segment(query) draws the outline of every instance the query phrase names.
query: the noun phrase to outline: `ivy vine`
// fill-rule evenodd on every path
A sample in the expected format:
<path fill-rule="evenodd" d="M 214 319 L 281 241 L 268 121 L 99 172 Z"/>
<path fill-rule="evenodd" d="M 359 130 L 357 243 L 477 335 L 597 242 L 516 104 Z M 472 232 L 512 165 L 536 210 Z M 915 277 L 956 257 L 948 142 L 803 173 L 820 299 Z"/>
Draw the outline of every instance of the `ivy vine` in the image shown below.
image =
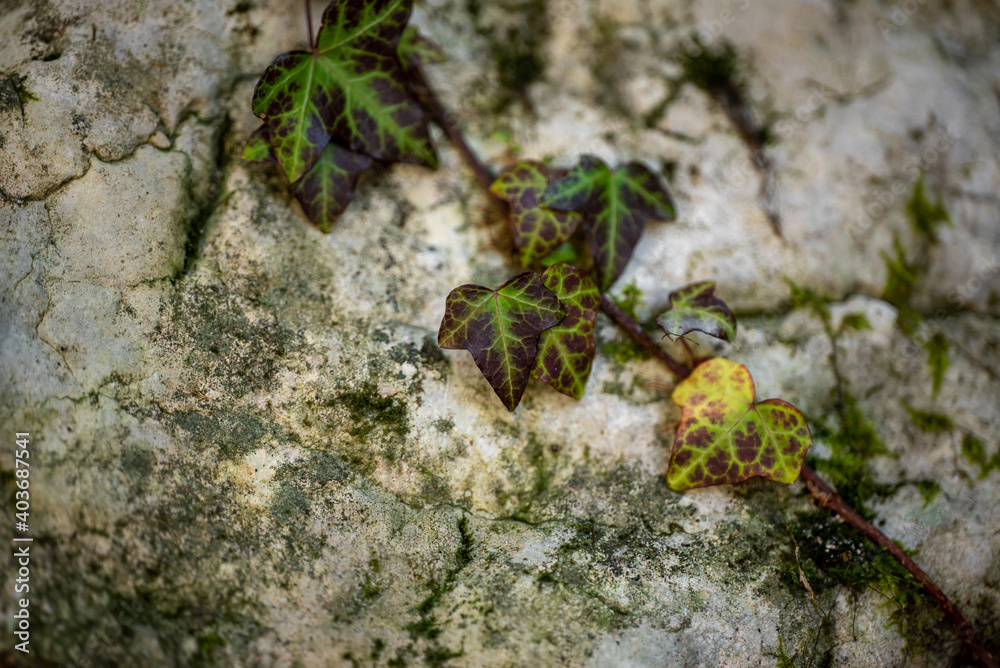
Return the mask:
<path fill-rule="evenodd" d="M 458 286 L 448 296 L 438 338 L 440 347 L 468 350 L 505 408 L 515 410 L 532 376 L 576 400 L 583 396 L 595 354 L 594 327 L 598 311 L 603 311 L 650 352 L 679 380 L 671 396 L 682 412 L 670 456 L 666 483 L 676 491 L 720 484 L 732 484 L 757 476 L 787 484 L 802 478 L 815 503 L 835 513 L 900 562 L 931 595 L 984 667 L 996 668 L 997 663 L 976 638 L 967 619 L 930 578 L 893 542 L 851 508 L 803 461 L 812 439 L 804 415 L 784 399 L 756 400 L 753 378 L 746 366 L 721 358 L 678 361 L 605 295 L 626 267 L 649 220 L 673 221 L 676 207 L 660 176 L 641 163 L 631 162 L 612 168 L 595 156 L 584 155 L 566 171 L 530 159 L 511 165 L 494 178 L 453 125 L 420 69 L 445 59 L 442 49 L 408 25 L 412 0 L 335 0 L 325 9 L 315 38 L 310 24 L 310 50 L 284 52 L 267 68 L 255 87 L 251 107 L 263 124 L 248 138 L 242 157 L 248 161 L 275 162 L 310 221 L 326 233 L 352 200 L 359 175 L 378 165 L 402 162 L 437 168 L 437 156 L 428 131 L 428 118 L 439 124 L 485 189 L 506 205 L 517 265 L 529 269 L 496 288 L 473 285 Z M 702 280 L 671 292 L 667 309 L 655 319 L 668 337 L 681 339 L 695 330 L 728 342 L 736 336 L 738 322 L 729 307 L 715 293 L 715 282 Z"/>

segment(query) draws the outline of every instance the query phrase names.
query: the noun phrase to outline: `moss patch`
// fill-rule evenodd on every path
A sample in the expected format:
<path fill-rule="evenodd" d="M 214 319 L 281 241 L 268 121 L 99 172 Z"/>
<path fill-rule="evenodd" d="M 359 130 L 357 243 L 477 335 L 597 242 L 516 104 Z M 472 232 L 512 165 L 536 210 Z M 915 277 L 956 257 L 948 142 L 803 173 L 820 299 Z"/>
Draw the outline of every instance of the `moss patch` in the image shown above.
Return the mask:
<path fill-rule="evenodd" d="M 916 484 L 919 492 L 924 500 L 924 508 L 926 508 L 937 496 L 941 491 L 940 485 L 934 481 L 918 481 Z"/>
<path fill-rule="evenodd" d="M 472 563 L 475 540 L 469 527 L 468 518 L 464 514 L 455 524 L 459 535 L 459 543 L 455 552 L 455 566 L 448 570 L 441 582 L 433 580 L 428 583 L 429 595 L 419 603 L 416 610 L 419 618 L 406 627 L 414 641 L 422 638 L 430 641 L 424 652 L 424 658 L 429 666 L 441 666 L 449 659 L 461 656 L 463 652 L 455 652 L 439 645 L 436 641 L 442 630 L 435 616 L 435 611 L 444 596 L 453 590 L 457 585 L 457 577 L 460 572 Z"/>
<path fill-rule="evenodd" d="M 892 491 L 891 487 L 876 483 L 870 474 L 867 463 L 873 456 L 886 454 L 888 450 L 877 434 L 873 425 L 858 407 L 856 399 L 845 390 L 842 394 L 843 405 L 839 409 L 839 428 L 832 429 L 821 420 L 809 420 L 813 427 L 813 437 L 827 444 L 831 450 L 830 459 L 809 458 L 811 465 L 827 475 L 845 501 L 868 519 L 874 517 L 865 504 L 874 495 L 884 496 Z"/>
<path fill-rule="evenodd" d="M 942 384 L 944 376 L 950 364 L 949 354 L 950 350 L 950 345 L 947 338 L 939 332 L 935 334 L 924 343 L 924 348 L 926 352 L 928 364 L 931 372 L 933 387 L 933 396 L 936 397 Z"/>
<path fill-rule="evenodd" d="M 1000 450 L 990 458 L 987 458 L 986 449 L 984 443 L 978 438 L 970 434 L 966 434 L 963 438 L 961 449 L 964 457 L 970 462 L 976 465 L 980 468 L 979 479 L 987 477 L 994 470 L 1000 469 Z"/>
<path fill-rule="evenodd" d="M 137 479 L 143 479 L 147 477 L 152 473 L 153 467 L 153 456 L 151 451 L 148 446 L 140 444 L 130 444 L 125 449 L 122 455 L 122 469 L 131 477 Z"/>
<path fill-rule="evenodd" d="M 682 60 L 683 74 L 685 80 L 710 93 L 728 86 L 739 86 L 740 76 L 737 63 L 737 55 L 734 47 L 730 42 L 723 40 L 719 49 L 714 51 L 705 47 L 696 35 L 693 40 L 697 48 L 693 50 L 693 54 Z"/>
<path fill-rule="evenodd" d="M 931 242 L 935 244 L 938 240 L 937 229 L 946 224 L 951 226 L 951 219 L 941 199 L 932 202 L 927 198 L 923 173 L 915 184 L 911 197 L 906 206 L 906 214 L 915 231 L 927 238 Z"/>
<path fill-rule="evenodd" d="M 395 398 L 380 396 L 375 382 L 367 381 L 357 390 L 337 394 L 337 400 L 348 411 L 352 424 L 348 430 L 351 435 L 363 439 L 377 428 L 389 434 L 404 436 L 409 433 L 410 427 L 407 408 L 403 402 Z"/>
<path fill-rule="evenodd" d="M 497 76 L 502 90 L 494 105 L 494 112 L 503 111 L 514 101 L 527 99 L 526 94 L 529 87 L 544 76 L 546 66 L 542 52 L 550 33 L 550 22 L 548 16 L 546 0 L 524 0 L 515 2 L 485 3 L 481 0 L 466 0 L 466 7 L 477 33 L 488 41 L 490 53 L 495 63 Z"/>
<path fill-rule="evenodd" d="M 208 414 L 197 412 L 183 412 L 170 415 L 174 424 L 188 434 L 191 443 L 199 448 L 215 445 L 218 449 L 220 456 L 226 459 L 233 459 L 241 457 L 261 447 L 268 445 L 278 436 L 277 430 L 271 425 L 247 410 L 233 411 L 218 410 Z"/>
<path fill-rule="evenodd" d="M 908 412 L 912 422 L 922 431 L 933 433 L 950 431 L 954 428 L 954 424 L 950 417 L 944 414 L 921 410 L 914 407 L 907 401 L 904 398 L 901 403 Z"/>
<path fill-rule="evenodd" d="M 785 578 L 790 587 L 800 580 L 800 570 L 817 595 L 836 591 L 838 587 L 846 587 L 857 595 L 873 589 L 887 598 L 885 605 L 891 607 L 890 620 L 904 639 L 909 651 L 923 653 L 937 650 L 953 632 L 943 621 L 943 617 L 932 598 L 924 592 L 916 578 L 885 551 L 831 514 L 809 512 L 802 515 L 789 529 L 798 548 L 798 556 L 786 562 Z"/>
<path fill-rule="evenodd" d="M 899 325 L 904 334 L 911 334 L 916 324 L 918 317 L 910 302 L 914 293 L 916 284 L 920 276 L 920 265 L 907 259 L 905 251 L 900 240 L 897 236 L 894 240 L 894 254 L 881 253 L 886 264 L 887 274 L 886 282 L 883 288 L 882 299 L 897 308 Z"/>
<path fill-rule="evenodd" d="M 26 76 L 15 74 L 0 77 L 0 113 L 8 113 L 14 110 L 23 115 L 24 111 L 23 107 L 25 103 L 31 100 L 39 99 L 31 93 L 25 85 Z"/>
<path fill-rule="evenodd" d="M 278 490 L 271 502 L 268 509 L 273 519 L 282 526 L 296 526 L 302 523 L 309 513 L 311 504 L 307 495 L 301 488 L 293 484 L 282 484 Z"/>

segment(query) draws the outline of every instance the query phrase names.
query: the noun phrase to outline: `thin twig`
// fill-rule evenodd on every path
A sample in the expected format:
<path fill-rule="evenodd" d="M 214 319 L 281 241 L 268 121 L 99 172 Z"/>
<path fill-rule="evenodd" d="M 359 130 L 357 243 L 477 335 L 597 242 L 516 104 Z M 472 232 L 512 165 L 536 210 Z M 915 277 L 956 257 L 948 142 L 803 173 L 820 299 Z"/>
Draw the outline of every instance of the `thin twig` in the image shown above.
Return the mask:
<path fill-rule="evenodd" d="M 407 70 L 411 78 L 411 89 L 421 105 L 429 114 L 431 118 L 445 133 L 449 140 L 473 173 L 477 181 L 491 199 L 502 204 L 506 204 L 490 192 L 490 188 L 495 178 L 491 171 L 478 157 L 468 144 L 461 132 L 453 122 L 451 116 L 440 101 L 435 92 L 428 83 L 424 74 L 420 68 L 414 65 Z"/>
<path fill-rule="evenodd" d="M 948 619 L 955 625 L 962 640 L 986 668 L 1000 668 L 988 650 L 977 641 L 970 623 L 958 607 L 954 605 L 932 579 L 890 539 L 851 508 L 807 465 L 803 464 L 800 473 L 810 494 L 820 507 L 832 511 L 888 552 L 915 577 L 932 597 Z M 418 68 L 411 70 L 414 93 L 432 118 L 443 130 L 475 175 L 477 180 L 493 201 L 500 201 L 488 191 L 494 178 L 491 173 L 470 148 Z M 607 297 L 602 295 L 602 310 L 681 381 L 688 376 L 691 370 L 673 358 L 654 340 L 646 334 L 638 323 Z"/>
<path fill-rule="evenodd" d="M 315 51 L 315 42 L 311 9 L 311 0 L 305 0 L 305 3 L 307 19 L 309 46 L 311 52 Z"/>
<path fill-rule="evenodd" d="M 669 355 L 659 344 L 643 331 L 642 327 L 636 322 L 616 304 L 606 296 L 602 296 L 602 310 L 639 343 L 644 348 L 669 369 L 679 380 L 687 377 L 690 373 L 689 369 Z"/>
<path fill-rule="evenodd" d="M 803 464 L 800 474 L 804 481 L 811 497 L 816 501 L 819 506 L 835 513 L 845 521 L 888 552 L 915 577 L 932 597 L 945 615 L 957 628 L 959 636 L 986 668 L 998 668 L 998 664 L 987 649 L 980 644 L 976 638 L 971 624 L 958 607 L 949 599 L 932 579 L 896 544 L 844 502 L 842 498 L 808 466 Z"/>

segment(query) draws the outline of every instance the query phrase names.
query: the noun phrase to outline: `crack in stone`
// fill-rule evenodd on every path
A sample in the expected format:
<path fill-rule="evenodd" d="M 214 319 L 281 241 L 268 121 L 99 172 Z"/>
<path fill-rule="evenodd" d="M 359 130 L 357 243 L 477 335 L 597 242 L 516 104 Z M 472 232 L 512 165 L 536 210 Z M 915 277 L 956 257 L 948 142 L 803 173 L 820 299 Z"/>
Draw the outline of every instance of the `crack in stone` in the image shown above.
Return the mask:
<path fill-rule="evenodd" d="M 26 274 L 16 281 L 11 291 L 12 296 L 16 292 L 22 282 L 30 276 L 34 272 L 35 266 L 35 259 L 40 251 L 31 254 L 31 264 L 30 268 Z"/>
<path fill-rule="evenodd" d="M 80 388 L 81 390 L 85 387 L 80 381 L 66 358 L 65 353 L 57 346 L 43 336 L 40 331 L 40 327 L 48 313 L 52 305 L 52 300 L 48 290 L 44 284 L 40 284 L 41 288 L 45 292 L 47 303 L 38 321 L 35 325 L 35 332 L 38 339 L 50 347 L 60 358 L 72 377 Z"/>

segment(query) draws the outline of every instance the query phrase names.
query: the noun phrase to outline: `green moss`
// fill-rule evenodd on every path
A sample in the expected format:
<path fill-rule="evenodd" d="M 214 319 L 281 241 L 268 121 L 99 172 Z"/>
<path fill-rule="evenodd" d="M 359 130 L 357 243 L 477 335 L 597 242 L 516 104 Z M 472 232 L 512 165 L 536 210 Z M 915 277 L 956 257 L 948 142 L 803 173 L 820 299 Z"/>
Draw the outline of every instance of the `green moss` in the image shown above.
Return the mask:
<path fill-rule="evenodd" d="M 712 92 L 730 86 L 738 85 L 739 73 L 737 65 L 737 55 L 733 46 L 730 42 L 724 40 L 717 51 L 713 51 L 705 47 L 697 35 L 693 40 L 697 46 L 696 54 L 682 60 L 683 78 L 705 91 Z"/>
<path fill-rule="evenodd" d="M 589 65 L 595 82 L 595 102 L 616 115 L 630 117 L 633 113 L 624 102 L 621 87 L 623 80 L 622 74 L 623 66 L 627 64 L 621 61 L 628 56 L 620 36 L 617 23 L 604 17 L 598 16 L 595 22 L 590 45 Z"/>
<path fill-rule="evenodd" d="M 887 272 L 886 282 L 883 289 L 883 300 L 893 305 L 898 311 L 898 322 L 902 331 L 908 335 L 912 332 L 917 320 L 917 314 L 910 304 L 918 280 L 920 276 L 920 264 L 908 261 L 903 246 L 897 236 L 894 240 L 894 255 L 883 252 L 881 254 L 886 264 Z"/>
<path fill-rule="evenodd" d="M 852 330 L 871 330 L 872 328 L 865 314 L 861 313 L 857 314 L 849 314 L 844 316 L 841 322 L 840 329 L 841 332 Z"/>
<path fill-rule="evenodd" d="M 613 301 L 634 320 L 638 320 L 637 311 L 642 308 L 644 301 L 642 290 L 632 281 L 623 287 L 619 296 L 612 296 Z"/>
<path fill-rule="evenodd" d="M 215 652 L 219 649 L 226 646 L 226 641 L 214 632 L 208 632 L 210 633 L 200 636 L 198 640 L 199 653 L 201 661 L 197 661 L 196 664 L 207 665 L 216 665 Z"/>
<path fill-rule="evenodd" d="M 649 359 L 651 354 L 647 351 L 632 338 L 621 334 L 622 338 L 604 343 L 600 347 L 602 355 L 610 356 L 617 364 L 624 365 L 637 360 Z M 605 393 L 615 394 L 616 392 L 611 392 L 605 391 Z M 623 393 L 624 389 L 622 385 L 620 392 Z M 622 383 L 614 383 L 620 386 Z M 606 380 L 605 385 L 609 384 Z"/>
<path fill-rule="evenodd" d="M 389 353 L 393 360 L 400 363 L 407 362 L 415 366 L 432 369 L 437 372 L 442 378 L 446 377 L 451 367 L 441 349 L 432 337 L 428 336 L 423 339 L 419 347 L 414 343 L 399 344 L 392 347 Z"/>
<path fill-rule="evenodd" d="M 474 539 L 470 530 L 469 530 L 467 518 L 463 515 L 458 521 L 457 526 L 460 536 L 460 544 L 456 552 L 456 560 L 458 570 L 464 568 L 471 563 L 473 559 Z"/>
<path fill-rule="evenodd" d="M 279 381 L 283 361 L 288 354 L 302 348 L 301 335 L 283 326 L 277 317 L 254 317 L 257 313 L 255 304 L 244 298 L 228 292 L 223 286 L 193 284 L 184 291 L 180 291 L 163 310 L 161 321 L 154 330 L 154 342 L 173 348 L 179 346 L 192 349 L 185 361 L 190 378 L 204 377 L 219 383 L 227 396 L 237 400 L 251 393 L 273 389 Z M 295 312 L 290 306 L 286 311 Z"/>
<path fill-rule="evenodd" d="M 938 241 L 937 231 L 940 226 L 946 224 L 951 225 L 951 219 L 941 200 L 932 202 L 927 198 L 924 181 L 924 177 L 922 173 L 914 187 L 912 195 L 906 206 L 907 216 L 915 230 L 933 243 Z"/>
<path fill-rule="evenodd" d="M 153 467 L 153 458 L 152 453 L 148 446 L 139 444 L 130 444 L 125 449 L 122 455 L 122 468 L 130 477 L 140 479 L 148 477 L 152 473 Z"/>
<path fill-rule="evenodd" d="M 221 456 L 226 459 L 237 459 L 261 447 L 278 436 L 275 429 L 248 411 L 244 410 L 234 412 L 219 410 L 206 415 L 198 412 L 175 413 L 171 416 L 175 424 L 189 434 L 193 444 L 199 447 L 216 446 Z"/>
<path fill-rule="evenodd" d="M 948 415 L 921 410 L 914 407 L 904 398 L 901 403 L 910 415 L 911 420 L 921 431 L 933 433 L 951 431 L 954 427 L 954 423 Z"/>
<path fill-rule="evenodd" d="M 382 589 L 374 583 L 371 573 L 365 573 L 364 580 L 361 586 L 361 594 L 364 599 L 368 600 L 372 600 L 378 597 L 381 593 Z"/>
<path fill-rule="evenodd" d="M 918 481 L 916 484 L 921 496 L 925 502 L 923 507 L 926 508 L 936 497 L 941 491 L 940 485 L 934 481 Z"/>
<path fill-rule="evenodd" d="M 29 91 L 25 85 L 26 77 L 15 73 L 0 77 L 0 113 L 4 113 L 17 108 L 23 116 L 24 110 L 24 104 L 31 100 L 39 99 Z"/>
<path fill-rule="evenodd" d="M 351 435 L 363 439 L 378 427 L 388 434 L 404 436 L 410 432 L 408 414 L 405 404 L 399 400 L 391 397 L 383 397 L 379 394 L 376 383 L 369 381 L 363 384 L 360 389 L 337 394 L 337 399 L 348 412 L 353 425 L 348 429 Z"/>
<path fill-rule="evenodd" d="M 970 434 L 966 434 L 963 438 L 962 447 L 962 454 L 969 462 L 979 466 L 980 470 L 979 479 L 987 477 L 994 470 L 1000 469 L 1000 450 L 994 454 L 992 458 L 987 459 L 985 445 L 981 440 Z"/>
<path fill-rule="evenodd" d="M 924 348 L 927 354 L 928 364 L 931 371 L 933 386 L 933 396 L 937 396 L 945 375 L 950 363 L 949 355 L 950 345 L 946 337 L 939 332 L 935 334 L 924 343 Z"/>
<path fill-rule="evenodd" d="M 812 421 L 814 438 L 821 440 L 831 448 L 831 456 L 824 460 L 809 457 L 814 467 L 828 475 L 841 496 L 860 513 L 870 520 L 872 516 L 865 504 L 873 495 L 883 495 L 891 491 L 888 487 L 876 483 L 869 472 L 867 462 L 871 457 L 887 453 L 887 448 L 878 436 L 873 424 L 869 422 L 857 405 L 856 399 L 845 389 L 842 393 L 842 404 L 839 408 L 840 429 L 832 430 L 820 421 Z"/>
<path fill-rule="evenodd" d="M 885 551 L 861 535 L 852 527 L 830 514 L 810 511 L 789 527 L 798 550 L 798 557 L 788 558 L 784 576 L 790 587 L 799 581 L 799 568 L 817 596 L 844 587 L 857 594 L 873 590 L 886 597 L 886 605 L 891 607 L 890 621 L 906 641 L 908 650 L 919 652 L 931 651 L 952 630 L 942 623 L 943 618 L 932 598 L 924 592 L 916 578 Z"/>
<path fill-rule="evenodd" d="M 599 344 L 601 355 L 609 356 L 619 364 L 624 365 L 637 360 L 650 359 L 650 354 L 632 338 L 621 333 L 617 339 Z M 612 300 L 627 314 L 634 320 L 638 322 L 637 312 L 642 308 L 644 303 L 643 292 L 633 281 L 624 286 L 618 296 L 611 296 Z"/>
<path fill-rule="evenodd" d="M 348 479 L 350 473 L 340 458 L 326 452 L 312 452 L 305 465 L 305 470 L 300 472 L 296 469 L 296 477 L 304 473 L 311 483 L 318 486 L 323 486 L 333 481 L 343 482 Z"/>
<path fill-rule="evenodd" d="M 281 526 L 294 527 L 299 526 L 309 513 L 311 504 L 309 498 L 301 488 L 293 484 L 283 484 L 275 495 L 268 508 L 269 512 L 276 522 Z"/>
<path fill-rule="evenodd" d="M 432 425 L 440 434 L 448 433 L 454 429 L 455 425 L 454 421 L 450 418 L 439 418 L 432 421 Z"/>
<path fill-rule="evenodd" d="M 797 668 L 792 657 L 787 656 L 784 649 L 782 637 L 779 634 L 779 645 L 776 658 L 776 668 Z"/>
<path fill-rule="evenodd" d="M 555 464 L 549 462 L 545 454 L 551 450 L 532 433 L 521 455 L 522 460 L 526 458 L 533 472 L 531 488 L 518 490 L 518 506 L 512 513 L 512 518 L 524 521 L 530 521 L 533 505 L 540 497 L 546 493 L 555 474 Z"/>
<path fill-rule="evenodd" d="M 800 286 L 786 276 L 782 278 L 790 290 L 788 306 L 789 310 L 805 309 L 809 310 L 826 323 L 830 322 L 830 314 L 828 305 L 831 300 L 805 287 Z"/>
<path fill-rule="evenodd" d="M 490 12 L 488 17 L 495 22 L 485 22 L 484 3 L 480 0 L 466 0 L 466 7 L 478 34 L 488 40 L 491 55 L 495 62 L 497 76 L 502 90 L 494 105 L 494 111 L 502 111 L 514 101 L 527 99 L 526 94 L 529 87 L 544 76 L 546 64 L 542 54 L 550 32 L 546 0 L 526 0 L 505 5 L 502 13 Z"/>
<path fill-rule="evenodd" d="M 441 629 L 434 616 L 434 612 L 444 595 L 452 591 L 457 584 L 457 575 L 473 561 L 474 541 L 466 515 L 461 515 L 456 524 L 459 536 L 459 544 L 455 553 L 455 566 L 447 571 L 442 583 L 432 579 L 428 585 L 430 592 L 428 596 L 419 603 L 416 609 L 419 619 L 406 626 L 412 638 L 425 638 L 433 642 L 440 635 Z M 447 651 L 434 643 L 427 652 L 444 652 L 436 656 L 443 657 Z M 452 655 L 440 660 L 445 660 L 459 655 Z"/>

